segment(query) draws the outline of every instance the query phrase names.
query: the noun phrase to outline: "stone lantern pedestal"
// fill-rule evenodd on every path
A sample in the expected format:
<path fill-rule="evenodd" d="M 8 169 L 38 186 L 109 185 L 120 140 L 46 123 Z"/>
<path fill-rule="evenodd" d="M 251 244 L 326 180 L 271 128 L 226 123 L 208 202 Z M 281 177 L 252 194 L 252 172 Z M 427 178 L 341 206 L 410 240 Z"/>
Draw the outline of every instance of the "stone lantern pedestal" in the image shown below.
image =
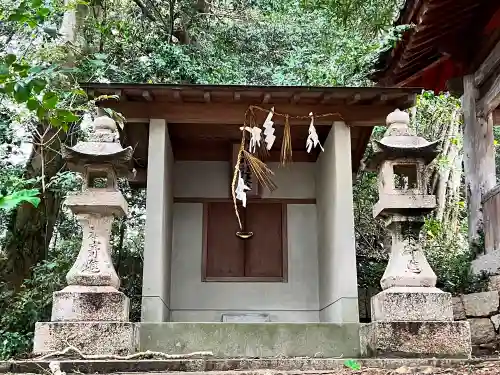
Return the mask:
<path fill-rule="evenodd" d="M 138 336 L 135 325 L 129 322 L 129 299 L 119 290 L 120 281 L 112 263 L 109 244 L 112 223 L 114 218 L 124 216 L 127 211 L 127 204 L 117 185 L 117 177 L 128 173 L 128 167 L 132 152 L 132 148 L 122 149 L 115 136 L 115 125 L 113 120 L 105 117 L 99 117 L 94 121 L 95 132 L 92 141 L 79 143 L 73 148 L 62 149 L 69 168 L 84 174 L 84 184 L 82 192 L 69 196 L 65 202 L 78 219 L 82 227 L 83 235 L 81 249 L 75 262 L 66 277 L 68 284 L 64 289 L 53 294 L 53 304 L 51 322 L 38 322 L 35 328 L 34 353 L 44 353 L 62 350 L 69 346 L 74 346 L 86 354 L 128 354 L 136 351 L 138 344 Z"/>
<path fill-rule="evenodd" d="M 397 111 L 390 114 L 387 119 L 389 127 L 383 139 L 375 143 L 375 153 L 368 167 L 379 172 L 379 200 L 373 210 L 374 217 L 383 219 L 391 235 L 391 244 L 389 261 L 381 281 L 382 291 L 371 299 L 372 323 L 362 326 L 360 331 L 362 354 L 366 356 L 437 357 L 469 357 L 471 353 L 470 326 L 467 322 L 453 322 L 452 295 L 436 288 L 437 277 L 427 261 L 421 247 L 419 236 L 425 215 L 436 207 L 436 197 L 427 193 L 425 167 L 438 155 L 437 142 L 429 142 L 412 134 L 408 128 L 409 119 L 407 114 Z"/>

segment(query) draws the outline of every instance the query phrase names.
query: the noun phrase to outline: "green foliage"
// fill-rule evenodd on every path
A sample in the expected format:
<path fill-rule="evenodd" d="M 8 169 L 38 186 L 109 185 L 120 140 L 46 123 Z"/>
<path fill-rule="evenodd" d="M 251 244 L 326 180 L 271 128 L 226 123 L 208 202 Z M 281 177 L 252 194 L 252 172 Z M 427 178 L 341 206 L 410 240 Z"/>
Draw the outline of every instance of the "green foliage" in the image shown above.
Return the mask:
<path fill-rule="evenodd" d="M 462 147 L 460 104 L 458 99 L 445 94 L 437 95 L 431 92 L 424 92 L 417 97 L 416 106 L 411 111 L 411 126 L 415 132 L 429 140 L 440 140 L 442 152 L 426 172 L 428 179 L 428 191 L 432 194 L 438 194 L 440 182 L 444 184 L 446 193 L 440 217 L 432 216 L 427 218 L 422 233 L 421 243 L 430 263 L 438 277 L 438 287 L 455 294 L 467 293 L 484 289 L 486 276 L 473 274 L 469 266 L 477 251 L 469 247 L 467 240 L 467 224 L 465 198 L 462 186 L 462 167 L 461 163 Z M 356 238 L 358 261 L 358 285 L 363 288 L 378 287 L 387 262 L 387 250 L 390 246 L 388 235 L 380 222 L 372 219 L 372 208 L 378 198 L 376 174 L 364 171 L 358 174 L 354 190 Z M 372 139 L 379 139 L 386 128 L 375 128 Z M 366 151 L 365 158 L 371 157 L 373 150 L 370 145 Z M 449 176 L 446 181 L 444 176 Z"/>
<path fill-rule="evenodd" d="M 361 369 L 361 365 L 356 361 L 351 359 L 344 361 L 344 366 L 351 369 L 351 370 L 358 371 Z"/>
<path fill-rule="evenodd" d="M 73 96 L 82 95 L 75 90 L 60 90 L 54 83 L 60 84 L 64 75 L 73 70 L 65 68 L 60 64 L 49 60 L 42 62 L 37 54 L 42 51 L 26 49 L 23 54 L 8 53 L 0 54 L 0 98 L 12 100 L 16 103 L 24 105 L 28 111 L 32 112 L 40 122 L 45 122 L 68 131 L 68 125 L 80 119 L 73 109 L 68 108 L 69 103 L 74 101 Z M 51 20 L 59 10 L 54 2 L 50 1 L 46 2 L 39 0 L 31 0 L 13 4 L 7 3 L 2 3 L 0 9 L 0 21 L 5 22 L 12 31 L 11 38 L 16 32 L 21 35 L 27 32 L 31 40 L 39 38 L 49 41 L 55 37 L 50 28 L 44 27 Z"/>
<path fill-rule="evenodd" d="M 397 15 L 397 11 L 401 6 L 404 1 L 396 0 L 379 1 L 375 0 L 300 0 L 300 4 L 306 9 L 326 9 L 331 18 L 333 28 L 339 24 L 343 26 L 360 27 L 368 33 L 375 33 L 385 29 L 387 26 L 392 24 Z"/>
<path fill-rule="evenodd" d="M 38 197 L 39 193 L 39 189 L 31 189 L 29 190 L 22 190 L 16 191 L 9 195 L 1 196 L 0 194 L 0 209 L 7 210 L 13 209 L 18 205 L 23 202 L 27 202 L 31 204 L 37 208 L 40 202 L 40 198 Z"/>
<path fill-rule="evenodd" d="M 0 359 L 6 359 L 15 355 L 20 356 L 28 355 L 31 350 L 34 326 L 37 321 L 45 321 L 50 320 L 52 297 L 52 292 L 62 289 L 65 285 L 65 275 L 69 270 L 75 258 L 78 242 L 70 241 L 64 241 L 61 245 L 66 251 L 54 255 L 50 260 L 45 261 L 35 267 L 33 271 L 33 277 L 25 281 L 20 291 L 13 296 L 11 291 L 0 288 L 0 311 L 4 312 L 8 311 L 8 314 L 4 313 L 0 314 Z"/>
<path fill-rule="evenodd" d="M 26 179 L 24 163 L 15 160 L 24 144 L 34 141 L 39 123 L 48 124 L 75 137 L 86 137 L 84 128 L 72 133 L 70 129 L 94 103 L 83 104 L 87 98 L 75 81 L 284 85 L 371 85 L 367 77 L 380 53 L 393 46 L 411 25 L 390 28 L 402 1 L 318 0 L 265 0 L 193 1 L 160 2 L 144 11 L 132 0 L 104 0 L 86 16 L 82 31 L 84 49 L 80 50 L 69 44 L 61 44 L 56 29 L 61 23 L 61 13 L 85 3 L 81 0 L 64 7 L 56 0 L 0 0 L 0 184 L 10 207 L 23 201 L 37 204 L 35 189 L 41 185 L 42 175 Z M 63 289 L 65 276 L 75 258 L 81 242 L 81 230 L 73 215 L 62 207 L 58 216 L 53 238 L 46 252 L 46 260 L 34 267 L 32 276 L 15 295 L 0 285 L 0 359 L 29 353 L 35 321 L 49 320 L 52 291 Z M 464 197 L 451 194 L 443 218 L 427 220 L 423 239 L 429 260 L 439 276 L 440 287 L 455 293 L 480 289 L 482 280 L 471 275 L 468 267 L 471 256 L 463 240 L 466 229 Z M 111 242 L 113 262 L 122 282 L 122 289 L 132 300 L 131 320 L 139 321 L 142 283 L 142 252 L 144 241 L 145 191 L 132 189 L 121 180 L 120 186 L 129 204 L 129 216 L 113 223 Z M 372 206 L 378 200 L 376 174 L 364 171 L 357 176 L 354 191 L 356 239 L 358 260 L 358 282 L 361 287 L 377 287 L 387 262 L 386 228 L 372 217 Z M 432 141 L 442 136 L 443 124 L 450 122 L 459 102 L 453 98 L 425 93 L 418 98 L 417 110 L 412 117 L 412 128 Z M 71 172 L 61 170 L 50 178 L 43 179 L 46 191 L 61 197 L 80 188 L 81 178 Z M 447 153 L 438 158 L 434 171 L 442 171 L 455 165 Z M 8 210 L 0 210 L 0 231 L 4 233 L 12 222 Z M 450 144 L 461 147 L 461 135 L 449 135 Z M 376 127 L 372 139 L 381 138 L 385 128 Z M 347 360 L 345 366 L 359 371 L 359 363 Z M 120 122 L 119 114 L 108 113 Z M 370 156 L 374 151 L 369 147 L 365 156 Z M 11 49 L 12 39 L 17 47 Z"/>
<path fill-rule="evenodd" d="M 486 274 L 474 275 L 470 266 L 475 254 L 473 250 L 468 248 L 466 243 L 458 241 L 456 237 L 451 238 L 447 236 L 447 229 L 442 222 L 430 217 L 426 222 L 423 229 L 426 239 L 424 243 L 426 255 L 429 261 L 438 277 L 438 287 L 455 295 L 484 291 L 486 288 L 488 279 Z"/>

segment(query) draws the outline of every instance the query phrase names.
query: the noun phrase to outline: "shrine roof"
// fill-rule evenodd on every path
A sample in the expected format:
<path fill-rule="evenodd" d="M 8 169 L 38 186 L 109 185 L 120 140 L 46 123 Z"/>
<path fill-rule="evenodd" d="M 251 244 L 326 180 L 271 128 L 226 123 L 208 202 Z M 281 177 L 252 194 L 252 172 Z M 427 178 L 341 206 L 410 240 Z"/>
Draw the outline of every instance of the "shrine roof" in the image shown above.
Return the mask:
<path fill-rule="evenodd" d="M 166 84 L 94 83 L 80 83 L 91 99 L 104 95 L 115 95 L 115 97 L 97 102 L 99 106 L 111 108 L 121 113 L 128 120 L 125 129 L 124 146 L 132 145 L 134 149 L 134 161 L 143 168 L 147 164 L 148 144 L 147 140 L 149 119 L 164 119 L 168 125 L 175 160 L 228 160 L 228 151 L 231 144 L 240 142 L 241 134 L 240 126 L 245 122 L 245 114 L 250 106 L 261 108 L 255 112 L 255 121 L 263 123 L 267 111 L 274 107 L 276 113 L 289 115 L 289 123 L 292 127 L 292 145 L 294 161 L 316 161 L 318 154 L 317 149 L 309 154 L 305 149 L 311 112 L 316 116 L 315 121 L 320 141 L 324 142 L 334 121 L 343 120 L 351 127 L 351 150 L 353 171 L 357 170 L 371 135 L 373 127 L 378 125 L 385 126 L 386 116 L 397 108 L 403 110 L 412 106 L 421 88 L 339 87 L 267 86 Z M 278 130 L 275 144 L 281 144 L 282 128 L 285 116 L 275 116 L 273 120 Z M 279 160 L 280 150 L 272 148 L 269 161 Z"/>
<path fill-rule="evenodd" d="M 197 104 L 213 104 L 280 105 L 292 105 L 296 107 L 315 107 L 317 113 L 331 107 L 340 111 L 360 106 L 367 109 L 378 107 L 387 110 L 382 117 L 375 111 L 372 115 L 365 113 L 349 113 L 345 119 L 351 122 L 361 121 L 375 124 L 384 123 L 384 117 L 396 108 L 403 109 L 409 108 L 414 104 L 415 96 L 421 92 L 422 88 L 391 88 L 369 87 L 320 87 L 298 86 L 248 86 L 240 85 L 144 84 L 116 83 L 105 84 L 101 83 L 82 83 L 81 86 L 88 92 L 90 97 L 96 97 L 102 95 L 117 95 L 120 102 L 135 105 L 140 103 L 148 105 L 163 102 L 192 105 Z M 126 112 L 136 112 L 139 116 L 141 107 L 139 104 L 136 111 L 130 109 Z M 299 113 L 304 114 L 302 108 Z"/>
<path fill-rule="evenodd" d="M 395 25 L 414 25 L 411 29 L 406 31 L 402 39 L 391 48 L 380 55 L 372 78 L 381 85 L 394 86 L 408 86 L 417 85 L 436 92 L 456 90 L 446 84 L 449 80 L 460 77 L 474 70 L 500 38 L 500 2 L 489 0 L 406 0 L 405 4 Z"/>

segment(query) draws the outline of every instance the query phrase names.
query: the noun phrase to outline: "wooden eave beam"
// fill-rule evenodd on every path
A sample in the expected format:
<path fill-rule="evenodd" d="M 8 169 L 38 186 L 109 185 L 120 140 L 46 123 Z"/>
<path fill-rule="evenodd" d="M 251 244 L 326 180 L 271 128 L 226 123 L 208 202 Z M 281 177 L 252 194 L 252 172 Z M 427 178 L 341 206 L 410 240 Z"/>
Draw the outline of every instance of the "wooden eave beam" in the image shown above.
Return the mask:
<path fill-rule="evenodd" d="M 493 116 L 494 126 L 500 126 L 500 109 L 497 109 L 493 111 Z"/>
<path fill-rule="evenodd" d="M 500 64 L 500 40 L 495 46 L 487 57 L 482 63 L 477 70 L 474 75 L 474 83 L 477 88 L 482 85 L 496 69 Z"/>
<path fill-rule="evenodd" d="M 450 56 L 442 56 L 441 58 L 435 61 L 423 69 L 421 69 L 415 74 L 398 83 L 398 86 L 401 87 L 409 86 L 412 82 L 421 77 L 428 71 L 434 68 L 450 58 L 448 57 Z"/>
<path fill-rule="evenodd" d="M 416 49 L 429 44 L 429 43 L 433 43 L 437 40 L 442 39 L 449 34 L 457 31 L 464 27 L 464 22 L 460 22 L 449 26 L 443 29 L 442 27 L 437 30 L 433 33 L 429 31 L 423 30 L 415 34 L 411 41 L 412 45 L 409 49 Z M 468 20 L 473 15 L 470 15 L 466 17 L 462 21 Z"/>
<path fill-rule="evenodd" d="M 241 124 L 248 105 L 239 103 L 184 103 L 180 105 L 165 105 L 165 103 L 145 102 L 119 102 L 107 101 L 99 104 L 110 107 L 120 112 L 127 118 L 164 118 L 169 123 L 226 124 Z M 386 116 L 398 106 L 408 106 L 408 99 L 403 102 L 399 99 L 395 105 L 382 104 L 376 105 L 354 105 L 350 106 L 340 105 L 302 105 L 284 104 L 276 105 L 276 112 L 289 114 L 293 116 L 306 116 L 310 112 L 317 114 L 340 113 L 347 124 L 354 123 L 369 126 L 384 124 Z M 339 117 L 332 116 L 331 118 L 317 119 L 317 125 L 331 125 Z M 309 124 L 309 119 L 294 120 L 291 124 L 304 125 Z M 264 121 L 266 113 L 257 110 L 258 121 Z M 277 115 L 274 120 L 279 124 L 284 120 Z"/>
<path fill-rule="evenodd" d="M 479 115 L 487 115 L 494 110 L 500 105 L 500 74 L 498 74 L 493 81 L 490 87 L 486 93 L 478 100 L 477 105 L 477 110 Z"/>
<path fill-rule="evenodd" d="M 181 90 L 174 90 L 173 93 L 173 95 L 175 102 L 182 102 L 182 97 L 180 91 Z"/>
<path fill-rule="evenodd" d="M 151 102 L 155 99 L 153 97 L 149 90 L 144 90 L 142 93 L 142 95 L 146 101 Z"/>
<path fill-rule="evenodd" d="M 359 102 L 362 98 L 362 97 L 361 93 L 355 93 L 352 97 L 347 100 L 347 105 L 353 105 Z"/>

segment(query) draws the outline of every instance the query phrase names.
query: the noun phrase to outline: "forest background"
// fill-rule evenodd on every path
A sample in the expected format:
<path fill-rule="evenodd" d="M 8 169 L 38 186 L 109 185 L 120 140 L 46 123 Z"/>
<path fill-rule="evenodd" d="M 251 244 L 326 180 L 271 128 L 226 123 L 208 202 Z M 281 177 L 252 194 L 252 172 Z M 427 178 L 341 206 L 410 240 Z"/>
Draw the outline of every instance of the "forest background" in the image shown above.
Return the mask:
<path fill-rule="evenodd" d="M 381 53 L 391 47 L 411 25 L 392 27 L 402 5 L 400 0 L 65 0 L 0 0 L 0 359 L 23 356 L 30 352 L 35 322 L 49 320 L 53 292 L 64 287 L 65 277 L 80 247 L 81 231 L 78 222 L 62 204 L 67 193 L 80 189 L 81 177 L 66 170 L 60 154 L 61 144 L 73 144 L 86 138 L 96 107 L 79 87 L 78 82 L 119 82 L 342 86 L 371 86 L 369 76 Z M 470 262 L 478 248 L 470 248 L 467 241 L 467 222 L 463 173 L 462 118 L 459 98 L 424 91 L 410 111 L 411 128 L 429 140 L 441 139 L 442 152 L 430 168 L 429 191 L 437 195 L 438 209 L 426 222 L 422 240 L 430 262 L 439 277 L 438 286 L 455 294 L 482 290 L 485 278 L 470 273 Z M 114 223 L 112 234 L 113 261 L 122 281 L 122 289 L 132 300 L 132 321 L 140 320 L 140 306 L 145 214 L 145 190 L 131 188 L 122 180 L 121 187 L 131 208 L 127 217 Z M 387 237 L 383 225 L 372 218 L 371 208 L 377 199 L 375 174 L 361 169 L 355 179 L 354 198 L 359 287 L 376 289 L 387 262 Z M 382 137 L 384 127 L 376 127 L 371 139 Z"/>

